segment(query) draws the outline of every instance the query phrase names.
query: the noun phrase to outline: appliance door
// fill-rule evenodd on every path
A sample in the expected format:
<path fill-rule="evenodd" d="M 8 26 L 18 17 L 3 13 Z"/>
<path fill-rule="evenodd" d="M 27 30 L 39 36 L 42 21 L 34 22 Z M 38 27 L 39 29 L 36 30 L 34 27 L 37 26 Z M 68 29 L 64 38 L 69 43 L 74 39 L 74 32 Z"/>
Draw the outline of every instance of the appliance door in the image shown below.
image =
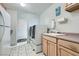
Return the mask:
<path fill-rule="evenodd" d="M 10 50 L 9 50 L 8 46 L 10 46 L 10 26 L 6 25 L 6 21 L 9 21 L 7 19 L 7 17 L 5 22 L 4 18 L 5 19 L 3 16 L 4 16 L 2 12 L 0 10 L 0 56 L 3 55 L 9 55 Z M 9 18 L 8 17 L 8 19 L 9 19 Z"/>
<path fill-rule="evenodd" d="M 2 40 L 5 28 L 4 30 L 5 27 L 4 26 L 4 20 L 2 15 L 0 11 L 0 42 Z"/>
<path fill-rule="evenodd" d="M 10 47 L 9 49 L 10 45 L 10 27 L 5 27 L 5 31 L 4 31 L 2 39 L 0 43 L 0 55 L 5 56 L 9 56 L 10 52 Z"/>
<path fill-rule="evenodd" d="M 0 13 L 0 55 L 2 55 L 2 41 L 5 29 L 4 24 L 4 19 L 1 12 Z"/>

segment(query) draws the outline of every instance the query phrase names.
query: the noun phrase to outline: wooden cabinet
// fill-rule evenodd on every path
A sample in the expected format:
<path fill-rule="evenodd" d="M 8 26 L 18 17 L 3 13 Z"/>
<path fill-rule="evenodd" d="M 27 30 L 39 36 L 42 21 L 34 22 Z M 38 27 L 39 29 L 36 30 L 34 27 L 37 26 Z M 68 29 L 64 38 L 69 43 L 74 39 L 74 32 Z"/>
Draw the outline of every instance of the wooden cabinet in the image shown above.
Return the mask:
<path fill-rule="evenodd" d="M 47 54 L 47 40 L 45 39 L 43 39 L 43 52 L 46 56 Z"/>
<path fill-rule="evenodd" d="M 77 43 L 72 42 L 64 40 L 59 39 L 58 41 L 58 45 L 64 46 L 65 47 L 71 50 L 79 53 L 79 44 Z"/>
<path fill-rule="evenodd" d="M 65 48 L 61 46 L 59 46 L 58 51 L 59 51 L 58 56 L 79 56 L 79 54 L 69 49 Z"/>
<path fill-rule="evenodd" d="M 56 56 L 56 44 L 48 41 L 48 56 Z"/>
<path fill-rule="evenodd" d="M 66 3 L 65 6 L 65 10 L 71 12 L 75 10 L 79 9 L 79 3 Z"/>
<path fill-rule="evenodd" d="M 67 40 L 63 38 L 53 37 L 47 36 L 43 36 L 43 40 L 42 38 L 43 42 L 43 52 L 45 55 L 52 56 L 79 56 L 79 43 L 72 41 Z"/>
<path fill-rule="evenodd" d="M 61 56 L 78 56 L 79 54 L 79 44 L 77 43 L 72 42 L 64 40 L 59 39 L 58 42 L 58 55 Z"/>
<path fill-rule="evenodd" d="M 45 55 L 52 56 L 56 56 L 56 38 L 51 37 L 53 38 L 47 36 L 43 36 L 43 52 Z"/>

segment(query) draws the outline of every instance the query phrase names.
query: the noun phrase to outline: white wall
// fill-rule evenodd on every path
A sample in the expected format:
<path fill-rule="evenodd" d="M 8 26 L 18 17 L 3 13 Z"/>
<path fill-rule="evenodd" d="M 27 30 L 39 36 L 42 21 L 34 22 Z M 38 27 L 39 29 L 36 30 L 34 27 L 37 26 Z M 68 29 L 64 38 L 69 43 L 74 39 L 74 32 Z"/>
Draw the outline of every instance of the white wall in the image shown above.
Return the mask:
<path fill-rule="evenodd" d="M 7 8 L 7 12 L 10 14 L 11 18 L 11 28 L 13 31 L 12 35 L 11 36 L 11 45 L 16 45 L 17 44 L 16 35 L 16 31 L 17 19 L 17 11 L 16 10 L 8 9 Z"/>
<path fill-rule="evenodd" d="M 16 44 L 18 39 L 21 39 L 29 37 L 28 36 L 28 34 L 29 26 L 36 25 L 39 23 L 39 17 L 36 15 L 28 12 L 24 12 L 17 9 L 18 10 L 7 9 L 8 12 L 11 16 L 11 29 L 13 30 L 13 34 L 11 36 L 11 45 L 15 45 Z"/>
<path fill-rule="evenodd" d="M 36 25 L 39 23 L 39 17 L 38 16 L 34 14 L 21 11 L 18 10 L 18 14 L 16 15 L 18 15 L 18 19 L 17 32 L 17 41 L 19 39 L 23 39 L 23 38 L 27 39 L 28 38 L 29 26 Z"/>
<path fill-rule="evenodd" d="M 36 23 L 36 26 L 39 22 L 39 16 L 35 14 L 27 12 L 19 11 L 18 12 L 18 20 L 21 19 L 22 19 L 26 20 L 29 25 L 30 26 L 35 25 Z"/>
<path fill-rule="evenodd" d="M 77 10 L 73 12 L 69 12 L 65 11 L 64 6 L 64 4 L 61 4 L 57 3 L 55 4 L 51 4 L 53 5 L 49 7 L 45 12 L 41 14 L 40 19 L 40 24 L 45 24 L 49 26 L 50 28 L 52 19 L 55 19 L 56 21 L 56 30 L 66 32 L 72 32 L 79 33 L 79 26 L 78 28 L 79 22 L 79 10 Z M 68 22 L 64 24 L 61 24 L 57 22 L 57 18 L 58 19 L 62 17 L 64 17 L 68 19 Z M 57 6 L 61 6 L 61 15 L 56 17 L 55 12 L 55 8 L 59 7 Z"/>
<path fill-rule="evenodd" d="M 27 39 L 27 24 L 26 20 L 22 19 L 20 19 L 18 20 L 17 29 L 17 39 Z"/>

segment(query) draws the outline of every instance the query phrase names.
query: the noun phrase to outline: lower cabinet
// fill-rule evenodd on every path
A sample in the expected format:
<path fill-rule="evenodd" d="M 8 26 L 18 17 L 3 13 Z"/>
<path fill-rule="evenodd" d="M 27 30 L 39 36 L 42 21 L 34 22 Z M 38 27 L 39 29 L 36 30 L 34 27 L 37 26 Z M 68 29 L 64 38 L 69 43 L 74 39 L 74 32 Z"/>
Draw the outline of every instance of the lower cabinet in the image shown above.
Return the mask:
<path fill-rule="evenodd" d="M 64 40 L 59 39 L 58 42 L 58 55 L 61 56 L 79 56 L 79 44 L 77 43 L 72 42 Z"/>
<path fill-rule="evenodd" d="M 74 42 L 63 39 L 61 39 L 53 37 L 44 36 L 42 40 L 43 42 L 43 46 L 42 44 L 43 48 L 43 53 L 48 56 L 79 56 L 79 43 Z"/>
<path fill-rule="evenodd" d="M 56 56 L 56 44 L 52 42 L 48 41 L 48 56 Z"/>
<path fill-rule="evenodd" d="M 48 56 L 56 56 L 56 38 L 52 38 L 50 37 L 44 36 L 42 40 L 42 42 L 43 46 L 42 44 L 43 49 L 43 53 Z M 53 40 L 55 41 L 50 41 Z"/>
<path fill-rule="evenodd" d="M 58 51 L 58 56 L 79 56 L 79 54 L 69 49 L 65 48 L 61 46 L 59 46 Z"/>
<path fill-rule="evenodd" d="M 47 48 L 47 40 L 45 39 L 43 39 L 43 44 L 42 42 L 43 46 L 42 49 L 43 47 L 43 52 L 45 55 L 49 55 L 47 53 L 48 48 L 47 50 L 48 46 Z"/>

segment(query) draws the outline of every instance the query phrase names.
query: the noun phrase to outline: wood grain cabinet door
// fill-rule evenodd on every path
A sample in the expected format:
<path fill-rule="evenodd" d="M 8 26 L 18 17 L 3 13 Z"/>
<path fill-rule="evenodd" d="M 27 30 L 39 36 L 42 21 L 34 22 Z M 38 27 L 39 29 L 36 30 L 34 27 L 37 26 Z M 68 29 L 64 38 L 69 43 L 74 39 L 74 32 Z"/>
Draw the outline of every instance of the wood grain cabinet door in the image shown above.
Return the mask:
<path fill-rule="evenodd" d="M 65 10 L 71 12 L 79 9 L 79 3 L 66 3 L 65 6 Z"/>
<path fill-rule="evenodd" d="M 49 42 L 48 40 L 48 56 L 56 56 L 56 44 L 52 42 Z"/>
<path fill-rule="evenodd" d="M 79 56 L 79 54 L 69 49 L 65 48 L 61 46 L 59 46 L 59 50 L 58 48 L 59 52 L 58 55 L 61 56 Z"/>
<path fill-rule="evenodd" d="M 45 39 L 43 39 L 43 52 L 46 56 L 47 54 L 47 40 Z"/>

